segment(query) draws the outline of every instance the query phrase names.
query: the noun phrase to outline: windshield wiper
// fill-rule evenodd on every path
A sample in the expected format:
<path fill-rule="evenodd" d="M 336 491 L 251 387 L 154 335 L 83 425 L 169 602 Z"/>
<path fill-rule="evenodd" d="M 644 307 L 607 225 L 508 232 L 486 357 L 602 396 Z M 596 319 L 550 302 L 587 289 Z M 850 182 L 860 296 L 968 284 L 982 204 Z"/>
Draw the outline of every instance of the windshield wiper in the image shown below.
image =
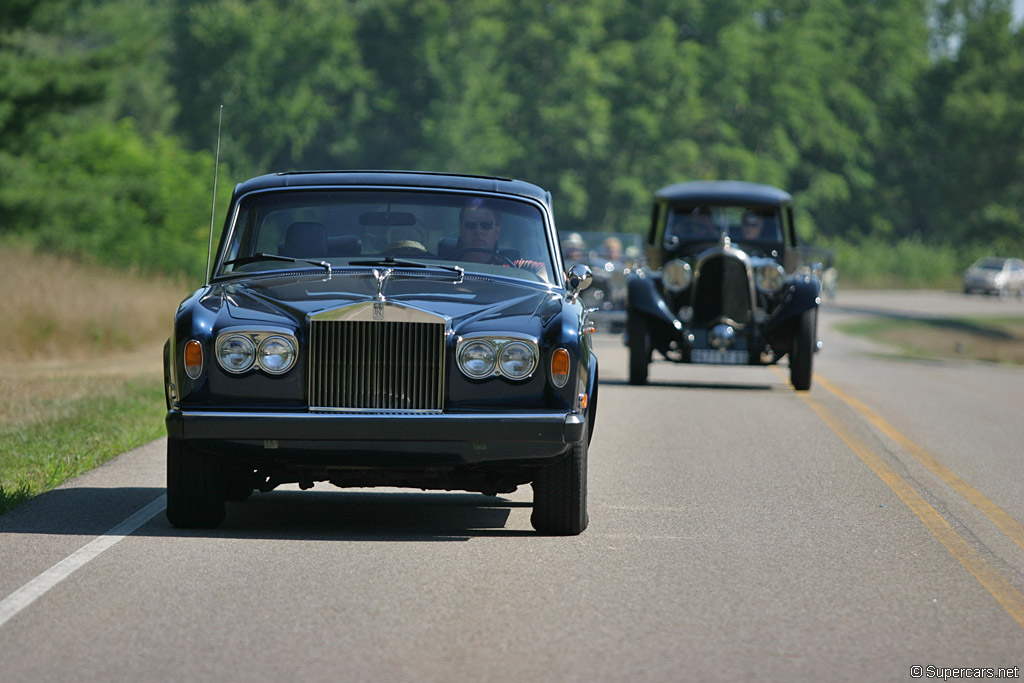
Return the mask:
<path fill-rule="evenodd" d="M 433 268 L 453 272 L 462 277 L 465 271 L 463 267 L 446 265 L 438 263 L 426 263 L 418 261 L 402 259 L 396 259 L 393 257 L 385 257 L 383 258 L 371 259 L 355 261 L 350 261 L 349 265 L 354 266 L 371 266 Z"/>
<path fill-rule="evenodd" d="M 244 265 L 260 261 L 281 261 L 293 263 L 307 263 L 316 266 L 324 267 L 330 275 L 332 271 L 332 265 L 328 262 L 309 259 L 304 259 L 274 254 L 261 253 L 257 253 L 249 256 L 231 260 L 224 263 L 225 266 L 232 265 Z"/>

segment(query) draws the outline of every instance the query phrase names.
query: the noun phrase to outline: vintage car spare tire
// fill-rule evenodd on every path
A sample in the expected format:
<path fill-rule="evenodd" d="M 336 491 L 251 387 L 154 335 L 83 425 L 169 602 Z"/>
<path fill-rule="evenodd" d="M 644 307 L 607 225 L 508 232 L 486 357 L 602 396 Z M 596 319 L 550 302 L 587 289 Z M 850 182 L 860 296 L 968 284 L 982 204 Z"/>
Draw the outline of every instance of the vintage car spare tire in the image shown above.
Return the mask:
<path fill-rule="evenodd" d="M 225 516 L 225 481 L 219 464 L 204 456 L 181 439 L 168 437 L 167 442 L 167 518 L 174 526 L 182 528 L 215 528 L 222 522 Z"/>
<path fill-rule="evenodd" d="M 586 430 L 582 439 L 571 447 L 566 455 L 553 464 L 539 469 L 532 483 L 534 497 L 531 523 L 535 530 L 545 535 L 579 535 L 588 525 L 587 502 L 587 462 L 589 438 Z"/>

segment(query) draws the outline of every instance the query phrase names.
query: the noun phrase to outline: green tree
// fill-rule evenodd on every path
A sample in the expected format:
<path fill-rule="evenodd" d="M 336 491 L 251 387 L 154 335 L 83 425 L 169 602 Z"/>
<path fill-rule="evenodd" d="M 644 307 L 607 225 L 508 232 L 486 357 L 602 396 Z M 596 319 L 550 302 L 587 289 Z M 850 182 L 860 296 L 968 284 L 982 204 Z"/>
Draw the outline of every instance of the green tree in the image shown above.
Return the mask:
<path fill-rule="evenodd" d="M 341 4 L 324 0 L 300 0 L 289 4 L 270 0 L 218 0 L 182 3 L 175 21 L 176 48 L 173 80 L 181 103 L 177 122 L 193 149 L 213 149 L 219 105 L 224 104 L 223 150 L 233 167 L 243 175 L 285 170 L 344 166 L 344 160 L 358 157 L 361 141 L 356 133 L 365 114 L 364 93 L 368 75 L 360 65 L 356 41 L 357 23 L 348 3 Z"/>

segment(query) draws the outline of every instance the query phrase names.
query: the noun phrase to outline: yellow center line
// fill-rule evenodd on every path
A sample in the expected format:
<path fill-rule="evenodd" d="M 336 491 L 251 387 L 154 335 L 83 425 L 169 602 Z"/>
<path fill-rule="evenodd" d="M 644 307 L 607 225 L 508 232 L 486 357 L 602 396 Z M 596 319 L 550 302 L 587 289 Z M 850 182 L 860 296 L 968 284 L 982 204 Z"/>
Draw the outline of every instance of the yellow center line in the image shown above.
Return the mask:
<path fill-rule="evenodd" d="M 1024 596 L 975 551 L 925 499 L 903 479 L 868 446 L 854 435 L 832 411 L 806 393 L 799 392 L 800 397 L 908 507 L 946 548 L 1004 608 L 1020 625 L 1024 628 Z M 835 393 L 819 376 L 815 375 L 816 382 Z M 846 401 L 841 395 L 835 394 L 839 398 Z"/>
<path fill-rule="evenodd" d="M 860 401 L 850 396 L 816 374 L 815 380 L 818 384 L 837 397 L 859 413 L 884 434 L 913 456 L 923 465 L 946 483 L 991 521 L 1020 548 L 1024 550 L 1024 527 L 990 500 L 945 466 L 926 450 L 909 439 Z"/>

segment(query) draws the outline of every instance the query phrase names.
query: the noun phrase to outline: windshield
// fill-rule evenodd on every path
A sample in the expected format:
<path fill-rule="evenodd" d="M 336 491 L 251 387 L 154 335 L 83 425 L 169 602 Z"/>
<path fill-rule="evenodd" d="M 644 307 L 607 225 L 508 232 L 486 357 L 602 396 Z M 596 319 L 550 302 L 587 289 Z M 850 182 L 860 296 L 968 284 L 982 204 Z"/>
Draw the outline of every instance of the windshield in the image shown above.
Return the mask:
<path fill-rule="evenodd" d="M 669 214 L 664 237 L 665 248 L 671 248 L 679 244 L 716 242 L 725 234 L 734 242 L 756 245 L 780 245 L 783 241 L 778 211 L 773 208 L 734 206 L 674 206 Z"/>
<path fill-rule="evenodd" d="M 350 265 L 370 265 L 389 259 L 446 267 L 459 266 L 469 272 L 479 272 L 549 282 L 554 269 L 543 216 L 537 206 L 524 202 L 487 196 L 421 191 L 330 190 L 284 190 L 254 194 L 243 199 L 218 265 L 216 276 L 293 268 L 286 259 L 299 259 L 305 268 L 308 261 L 329 263 L 334 268 Z"/>
<path fill-rule="evenodd" d="M 985 258 L 975 263 L 974 267 L 978 269 L 989 270 L 994 270 L 1001 271 L 1004 266 L 1004 259 Z"/>

